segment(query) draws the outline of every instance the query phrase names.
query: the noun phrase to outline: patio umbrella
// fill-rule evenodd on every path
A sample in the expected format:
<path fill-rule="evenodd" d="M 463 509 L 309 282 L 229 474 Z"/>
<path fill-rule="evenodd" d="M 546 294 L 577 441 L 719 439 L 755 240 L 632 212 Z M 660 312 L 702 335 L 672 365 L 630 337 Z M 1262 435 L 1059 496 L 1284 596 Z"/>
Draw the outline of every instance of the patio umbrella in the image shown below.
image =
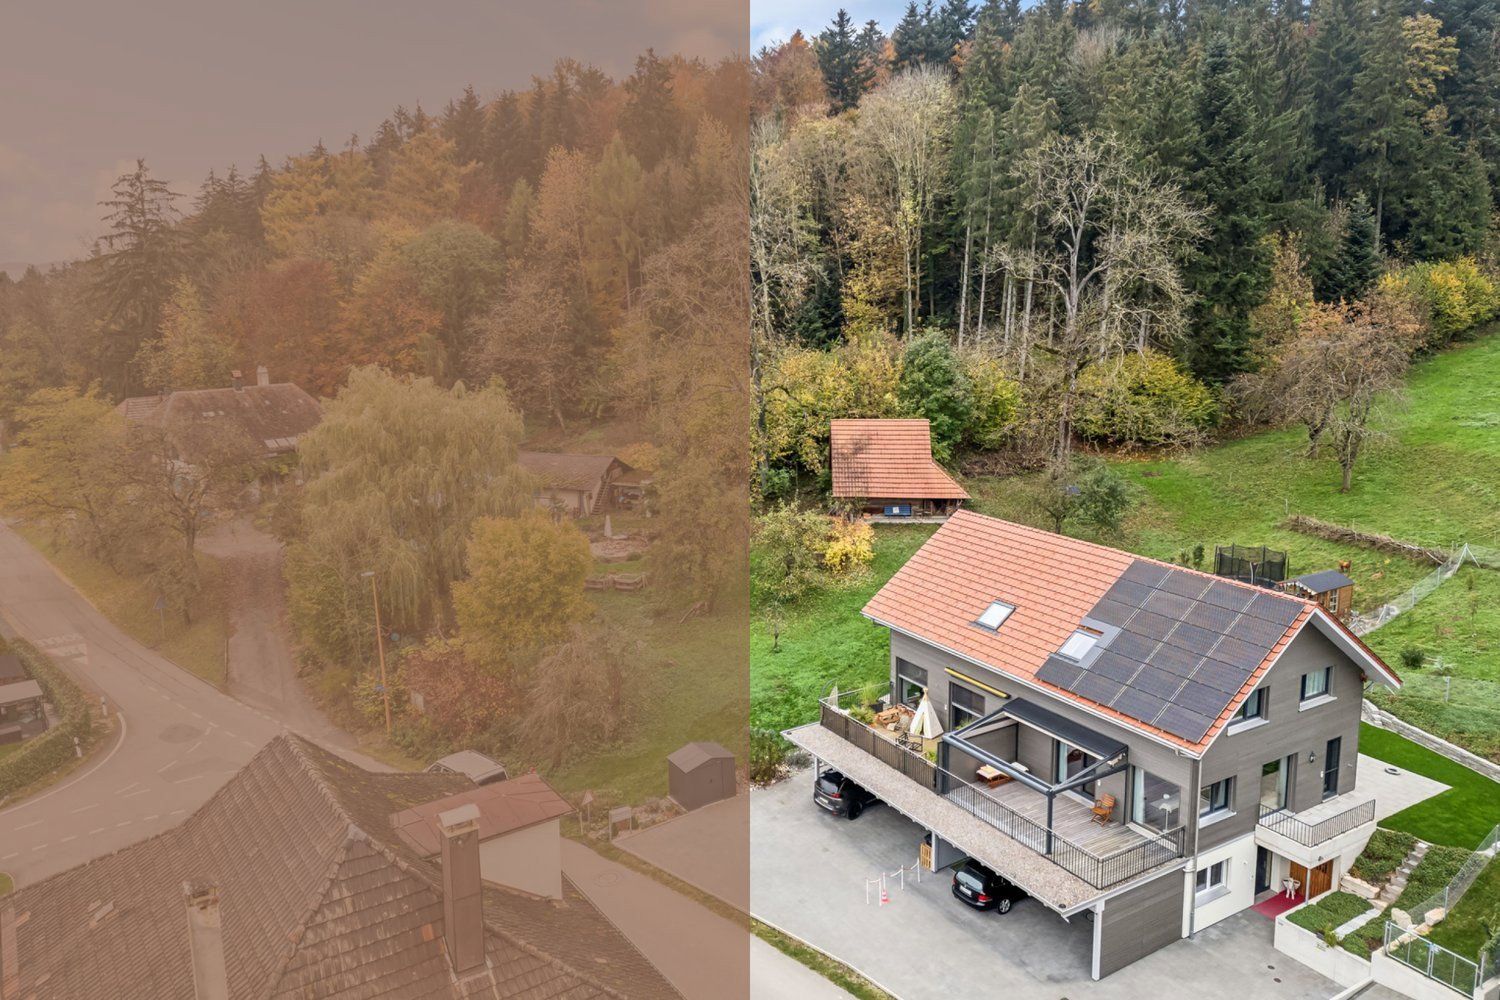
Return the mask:
<path fill-rule="evenodd" d="M 936 739 L 941 736 L 944 730 L 932 705 L 925 690 L 923 696 L 916 710 L 909 727 L 909 732 L 924 739 Z"/>
<path fill-rule="evenodd" d="M 839 697 L 839 693 L 836 683 L 831 689 L 828 698 L 830 704 L 836 707 L 838 705 Z"/>

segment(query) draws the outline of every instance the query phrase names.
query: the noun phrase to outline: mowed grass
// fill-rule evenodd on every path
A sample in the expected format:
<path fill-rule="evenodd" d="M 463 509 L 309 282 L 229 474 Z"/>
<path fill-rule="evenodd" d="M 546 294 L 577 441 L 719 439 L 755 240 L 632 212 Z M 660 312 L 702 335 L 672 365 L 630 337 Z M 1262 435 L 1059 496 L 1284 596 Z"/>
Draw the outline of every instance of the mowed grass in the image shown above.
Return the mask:
<path fill-rule="evenodd" d="M 1359 751 L 1407 771 L 1425 776 L 1449 786 L 1448 790 L 1386 818 L 1378 825 L 1390 829 L 1404 831 L 1431 843 L 1471 850 L 1478 846 L 1500 820 L 1500 784 L 1466 767 L 1391 732 L 1361 723 Z"/>
<path fill-rule="evenodd" d="M 225 685 L 225 658 L 229 627 L 224 576 L 220 561 L 198 552 L 200 581 L 191 605 L 192 622 L 185 624 L 180 613 L 159 614 L 154 608 L 157 596 L 142 580 L 121 575 L 100 562 L 68 546 L 55 544 L 48 529 L 24 523 L 13 527 L 113 623 L 142 644 L 152 648 L 182 668 L 221 688 Z"/>
<path fill-rule="evenodd" d="M 804 597 L 785 612 L 780 631 L 778 652 L 766 606 L 756 602 L 750 632 L 750 717 L 752 726 L 779 730 L 817 719 L 817 702 L 835 685 L 846 691 L 889 676 L 888 632 L 862 617 L 859 610 L 936 529 L 933 525 L 875 525 L 875 557 L 867 571 L 854 581 L 827 586 Z M 759 555 L 752 549 L 752 561 Z"/>
<path fill-rule="evenodd" d="M 1477 877 L 1467 892 L 1447 916 L 1434 928 L 1429 936 L 1432 941 L 1462 956 L 1476 959 L 1480 950 L 1500 929 L 1500 863 L 1492 859 Z"/>
<path fill-rule="evenodd" d="M 687 742 L 703 740 L 721 743 L 744 761 L 748 697 L 745 672 L 747 596 L 723 597 L 710 615 L 679 621 L 687 606 L 658 608 L 651 589 L 631 592 L 589 592 L 600 614 L 620 625 L 638 643 L 626 663 L 626 717 L 624 736 L 614 745 L 584 748 L 557 770 L 543 768 L 549 781 L 565 792 L 594 791 L 601 801 L 638 803 L 668 794 L 667 756 Z"/>

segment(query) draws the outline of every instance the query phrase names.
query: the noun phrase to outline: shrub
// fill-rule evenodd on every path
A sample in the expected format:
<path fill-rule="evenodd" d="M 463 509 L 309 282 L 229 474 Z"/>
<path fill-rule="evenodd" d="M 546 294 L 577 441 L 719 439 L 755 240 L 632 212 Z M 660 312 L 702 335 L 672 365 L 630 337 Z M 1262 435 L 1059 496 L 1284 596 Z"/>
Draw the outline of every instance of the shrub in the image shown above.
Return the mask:
<path fill-rule="evenodd" d="M 971 411 L 969 421 L 964 433 L 964 444 L 977 449 L 992 450 L 1000 447 L 1019 424 L 1021 394 L 1020 387 L 999 358 L 977 351 L 964 353 L 961 366 L 970 384 Z"/>
<path fill-rule="evenodd" d="M 17 641 L 11 646 L 60 717 L 59 723 L 48 731 L 22 744 L 21 748 L 0 761 L 0 798 L 4 798 L 46 777 L 76 758 L 75 737 L 80 747 L 87 748 L 94 735 L 89 701 L 80 687 L 47 657 L 25 642 Z"/>
<path fill-rule="evenodd" d="M 1427 346 L 1440 346 L 1469 331 L 1500 316 L 1500 284 L 1470 256 L 1448 261 L 1415 264 L 1386 275 L 1380 283 L 1381 290 L 1409 301 L 1424 319 L 1428 328 Z"/>
<path fill-rule="evenodd" d="M 829 530 L 823 544 L 822 555 L 823 566 L 835 577 L 846 577 L 868 566 L 874 558 L 874 528 L 866 522 L 831 518 Z"/>
<path fill-rule="evenodd" d="M 1325 936 L 1325 942 L 1335 929 L 1367 911 L 1372 906 L 1369 902 L 1355 894 L 1340 891 L 1327 894 L 1311 905 L 1300 908 L 1288 917 L 1292 923 Z M 1329 945 L 1336 943 L 1335 939 Z"/>
<path fill-rule="evenodd" d="M 1181 368 L 1173 358 L 1155 351 L 1125 354 L 1117 363 L 1092 366 L 1079 377 L 1074 425 L 1083 436 L 1133 446 L 1177 446 L 1195 443 L 1218 418 L 1218 401 L 1212 391 Z"/>
<path fill-rule="evenodd" d="M 1420 647 L 1404 647 L 1399 654 L 1399 658 L 1404 670 L 1419 670 L 1425 662 L 1425 653 Z"/>
<path fill-rule="evenodd" d="M 819 512 L 799 509 L 790 505 L 782 505 L 767 512 L 757 519 L 756 558 L 752 567 L 757 586 L 779 601 L 793 602 L 822 583 L 823 556 L 830 527 L 830 518 Z"/>
<path fill-rule="evenodd" d="M 748 776 L 751 781 L 758 784 L 767 784 L 779 779 L 793 746 L 774 729 L 754 728 L 750 730 Z"/>
<path fill-rule="evenodd" d="M 1364 850 L 1352 865 L 1351 870 L 1356 877 L 1375 885 L 1382 885 L 1400 865 L 1415 845 L 1416 838 L 1408 833 L 1380 828 L 1375 831 Z"/>

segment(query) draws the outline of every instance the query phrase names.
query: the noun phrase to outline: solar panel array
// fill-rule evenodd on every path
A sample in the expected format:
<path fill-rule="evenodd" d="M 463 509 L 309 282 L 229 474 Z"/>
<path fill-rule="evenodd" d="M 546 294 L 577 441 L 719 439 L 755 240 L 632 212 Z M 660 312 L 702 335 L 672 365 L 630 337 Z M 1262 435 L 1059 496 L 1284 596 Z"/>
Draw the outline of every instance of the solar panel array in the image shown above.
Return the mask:
<path fill-rule="evenodd" d="M 1210 727 L 1301 612 L 1303 605 L 1286 597 L 1136 559 L 1092 609 L 1087 617 L 1120 630 L 1086 665 L 1055 654 L 1036 672 L 1038 678 L 1193 742 L 1200 742 Z"/>

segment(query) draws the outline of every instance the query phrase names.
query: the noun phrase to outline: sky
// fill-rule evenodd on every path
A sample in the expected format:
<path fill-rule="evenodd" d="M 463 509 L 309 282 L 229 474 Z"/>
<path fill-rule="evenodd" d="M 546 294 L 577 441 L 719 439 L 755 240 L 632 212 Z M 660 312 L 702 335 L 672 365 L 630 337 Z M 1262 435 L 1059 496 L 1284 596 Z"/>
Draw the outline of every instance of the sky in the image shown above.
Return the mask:
<path fill-rule="evenodd" d="M 906 8 L 906 0 L 754 0 L 750 7 L 751 37 L 750 53 L 754 53 L 764 46 L 785 40 L 799 27 L 810 38 L 830 23 L 840 8 L 846 9 L 857 26 L 873 18 L 889 33 Z"/>
<path fill-rule="evenodd" d="M 83 255 L 100 230 L 98 201 L 139 156 L 183 195 L 193 195 L 209 169 L 235 164 L 248 173 L 263 152 L 273 163 L 322 141 L 341 146 L 353 132 L 366 139 L 398 103 L 437 112 L 471 82 L 486 99 L 503 89 L 525 86 L 561 56 L 572 56 L 622 78 L 646 46 L 713 59 L 746 52 L 750 16 L 743 0 L 266 0 L 250 5 L 218 0 L 56 0 L 7 4 L 0 36 L 0 265 L 55 262 Z M 764 6 L 777 25 L 797 22 L 798 4 L 777 0 Z M 826 22 L 818 4 L 803 4 L 807 17 Z"/>

